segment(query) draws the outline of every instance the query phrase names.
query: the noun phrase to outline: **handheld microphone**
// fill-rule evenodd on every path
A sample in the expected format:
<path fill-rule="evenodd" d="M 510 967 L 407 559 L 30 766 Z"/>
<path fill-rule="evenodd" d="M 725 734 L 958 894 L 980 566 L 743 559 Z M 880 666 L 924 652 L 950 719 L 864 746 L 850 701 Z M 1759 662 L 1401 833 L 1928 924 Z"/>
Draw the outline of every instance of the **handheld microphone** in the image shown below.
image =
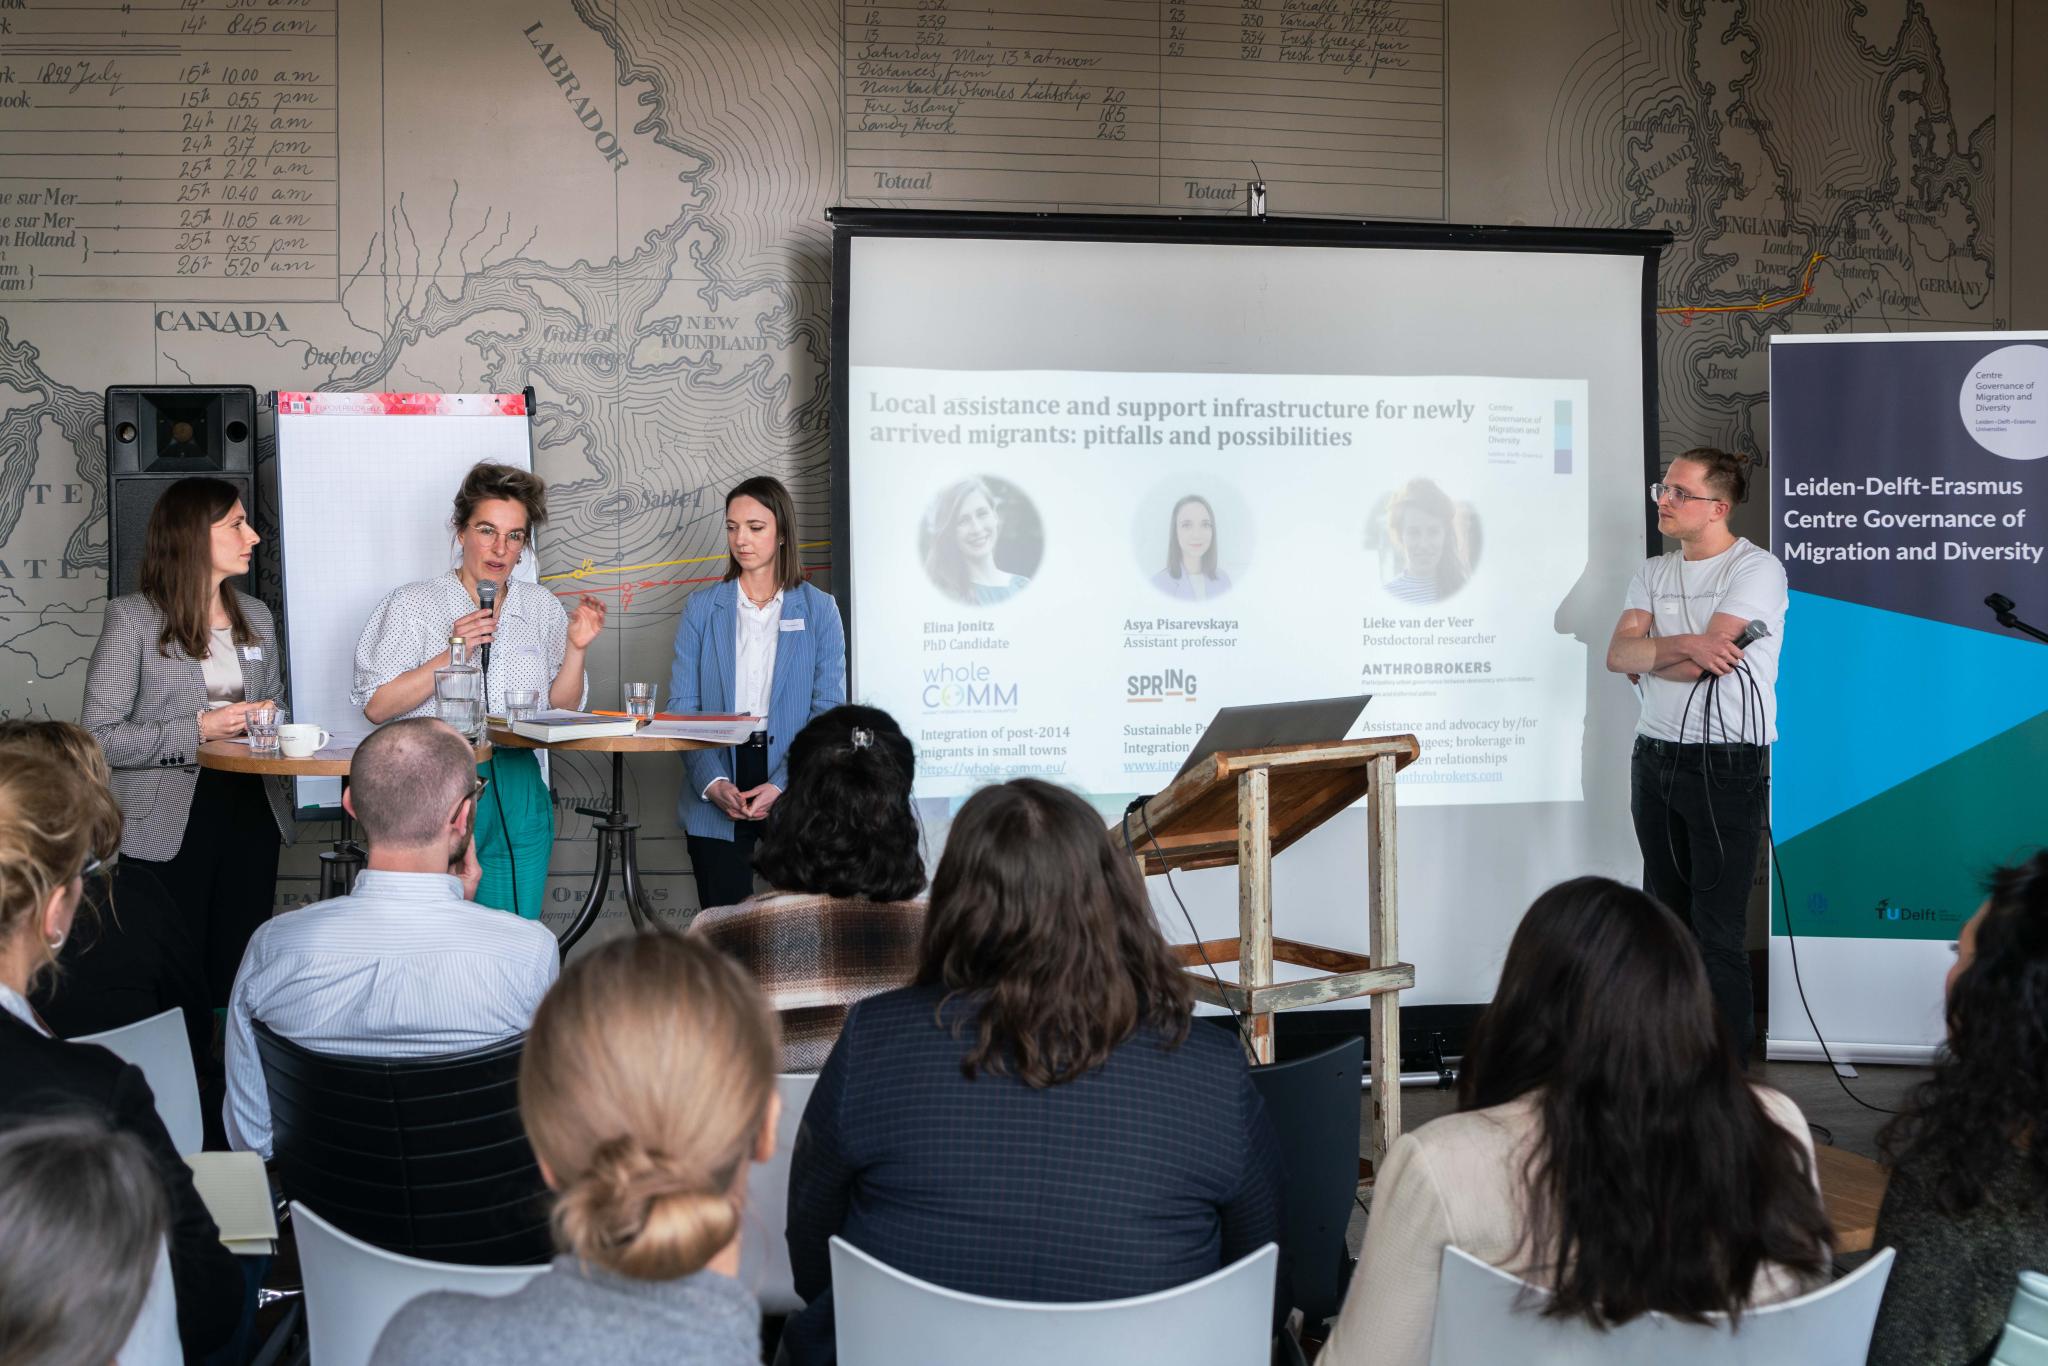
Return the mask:
<path fill-rule="evenodd" d="M 495 581 L 487 580 L 480 580 L 478 586 L 479 604 L 483 611 L 493 611 L 498 588 Z M 479 649 L 479 667 L 487 676 L 491 646 L 487 640 Z"/>
<path fill-rule="evenodd" d="M 1760 619 L 1752 619 L 1734 640 L 1733 644 L 1738 649 L 1747 649 L 1755 640 L 1770 636 L 1770 631 L 1766 623 Z"/>
<path fill-rule="evenodd" d="M 2002 624 L 2010 624 L 2006 619 L 2014 613 L 2015 607 L 2013 600 L 2003 594 L 1995 592 L 1984 597 L 1984 604 L 1992 610 Z"/>

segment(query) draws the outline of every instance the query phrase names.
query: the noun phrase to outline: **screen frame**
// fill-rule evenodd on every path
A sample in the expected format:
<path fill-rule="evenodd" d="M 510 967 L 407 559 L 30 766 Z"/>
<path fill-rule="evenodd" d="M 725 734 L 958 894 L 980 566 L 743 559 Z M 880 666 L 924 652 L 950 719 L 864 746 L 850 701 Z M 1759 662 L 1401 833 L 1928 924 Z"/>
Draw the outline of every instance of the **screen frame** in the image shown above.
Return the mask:
<path fill-rule="evenodd" d="M 856 619 L 851 567 L 849 401 L 851 257 L 854 240 L 867 237 L 1077 241 L 1082 242 L 1394 248 L 1636 256 L 1642 260 L 1641 326 L 1644 487 L 1661 477 L 1656 340 L 1658 273 L 1662 250 L 1675 240 L 1668 230 L 1604 229 L 1434 224 L 1306 218 L 1188 215 L 1016 213 L 835 207 L 826 212 L 832 226 L 831 481 L 832 592 L 842 615 L 851 660 Z M 1644 549 L 1658 542 L 1655 507 L 1644 506 Z"/>

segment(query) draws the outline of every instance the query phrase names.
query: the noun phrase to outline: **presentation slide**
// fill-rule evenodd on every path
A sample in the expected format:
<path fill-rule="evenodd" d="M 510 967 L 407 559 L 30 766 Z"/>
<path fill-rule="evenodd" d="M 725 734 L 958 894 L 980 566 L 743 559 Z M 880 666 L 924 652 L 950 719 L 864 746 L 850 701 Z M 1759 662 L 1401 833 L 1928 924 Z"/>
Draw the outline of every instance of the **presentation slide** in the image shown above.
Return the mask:
<path fill-rule="evenodd" d="M 861 690 L 894 701 L 920 750 L 919 793 L 952 798 L 1015 775 L 1051 776 L 1115 803 L 1167 783 L 1219 704 L 1366 693 L 1374 698 L 1355 733 L 1415 732 L 1423 757 L 1401 779 L 1405 803 L 1578 801 L 1585 692 L 1584 647 L 1555 633 L 1550 617 L 1579 574 L 1578 561 L 1553 550 L 1586 541 L 1583 381 L 1474 376 L 1373 377 L 936 371 L 863 367 L 851 371 L 851 449 L 865 476 L 850 487 L 853 523 L 861 527 L 860 590 L 896 604 L 888 624 L 862 630 Z"/>
<path fill-rule="evenodd" d="M 1360 244 L 1031 237 L 1013 234 L 905 235 L 841 228 L 842 303 L 833 379 L 844 399 L 833 583 L 848 607 L 853 696 L 896 714 L 918 749 L 916 792 L 935 860 L 957 806 L 984 783 L 1033 774 L 1076 788 L 1113 820 L 1131 798 L 1165 788 L 1220 707 L 1370 694 L 1354 734 L 1415 733 L 1422 755 L 1398 780 L 1401 952 L 1419 974 L 1408 1004 L 1485 1002 L 1518 917 L 1544 886 L 1587 872 L 1641 878 L 1629 809 L 1628 754 L 1638 707 L 1626 681 L 1604 670 L 1605 647 L 1644 549 L 1654 453 L 1645 451 L 1645 297 L 1653 264 L 1640 242 L 1553 250 Z M 1346 948 L 1364 948 L 1365 820 L 1354 808 L 1289 850 L 1274 866 L 1278 933 Z M 1236 935 L 1233 870 L 1153 880 L 1154 901 L 1176 941 Z"/>

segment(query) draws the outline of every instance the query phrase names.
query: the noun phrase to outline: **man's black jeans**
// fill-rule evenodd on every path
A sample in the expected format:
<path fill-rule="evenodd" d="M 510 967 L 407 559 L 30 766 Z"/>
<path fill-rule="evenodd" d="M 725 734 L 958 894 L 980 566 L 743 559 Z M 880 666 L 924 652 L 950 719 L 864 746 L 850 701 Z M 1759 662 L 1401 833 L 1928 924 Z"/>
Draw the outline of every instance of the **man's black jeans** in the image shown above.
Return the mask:
<path fill-rule="evenodd" d="M 1754 1036 L 1754 1005 L 1746 938 L 1747 912 L 1765 816 L 1764 747 L 1744 744 L 1681 745 L 1638 735 L 1632 757 L 1631 812 L 1644 863 L 1645 889 L 1690 925 L 1701 948 L 1712 992 L 1738 1059 L 1746 1066 Z"/>

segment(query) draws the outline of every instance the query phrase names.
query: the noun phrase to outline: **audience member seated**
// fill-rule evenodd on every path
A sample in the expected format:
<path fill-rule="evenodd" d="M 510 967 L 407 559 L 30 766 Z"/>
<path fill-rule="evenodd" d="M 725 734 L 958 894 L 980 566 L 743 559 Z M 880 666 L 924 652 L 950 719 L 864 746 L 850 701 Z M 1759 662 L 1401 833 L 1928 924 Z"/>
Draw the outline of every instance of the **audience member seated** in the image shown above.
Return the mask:
<path fill-rule="evenodd" d="M 1027 1301 L 1088 1301 L 1153 1293 L 1202 1277 L 1279 1237 L 1279 1178 L 1273 1133 L 1234 1033 L 1190 1026 L 1190 990 L 1159 929 L 1132 862 L 1114 850 L 1101 817 L 1078 795 L 1039 780 L 1021 779 L 979 791 L 960 809 L 935 878 L 923 952 L 914 985 L 856 1004 L 818 1080 L 796 1141 L 789 1194 L 789 1243 L 796 1290 L 807 1302 L 783 1338 L 794 1366 L 835 1360 L 828 1241 L 835 1234 L 901 1271 L 962 1292 Z"/>
<path fill-rule="evenodd" d="M 0 756 L 0 1125 L 57 1115 L 86 1115 L 139 1140 L 147 1151 L 170 1213 L 170 1265 L 175 1288 L 179 1336 L 188 1355 L 199 1357 L 228 1341 L 240 1324 L 245 1300 L 243 1275 L 193 1186 L 191 1173 L 166 1131 L 142 1072 L 101 1047 L 55 1040 L 27 1002 L 36 981 L 47 974 L 71 931 L 86 879 L 119 850 L 121 814 L 108 790 L 71 766 L 39 753 L 12 748 Z M 23 1243 L 10 1225 L 0 1225 L 0 1244 L 28 1250 L 39 1262 L 47 1250 L 41 1243 Z M 11 1282 L 0 1302 L 12 1305 Z M 12 1338 L 0 1335 L 0 1346 L 12 1349 Z"/>
<path fill-rule="evenodd" d="M 787 754 L 789 785 L 771 810 L 753 857 L 755 870 L 773 890 L 731 907 L 708 909 L 695 919 L 691 929 L 743 963 L 762 986 L 780 1018 L 786 1070 L 819 1071 L 838 1036 L 850 1006 L 866 997 L 907 984 L 915 973 L 926 908 L 917 898 L 925 886 L 919 827 L 910 803 L 915 757 L 910 743 L 888 712 L 844 704 L 814 717 L 794 739 Z"/>
<path fill-rule="evenodd" d="M 1989 898 L 1963 927 L 1946 986 L 1947 1043 L 1932 1077 L 1913 1091 L 1900 1115 L 1880 1133 L 1881 1151 L 1894 1166 L 1876 1226 L 1874 1246 L 1896 1248 L 1896 1259 L 1877 1320 L 1869 1359 L 1873 1366 L 1935 1366 L 1988 1360 L 2003 1327 L 2019 1270 L 2048 1270 L 2048 1142 L 2041 1141 L 2048 1114 L 2048 852 L 1993 874 Z"/>
<path fill-rule="evenodd" d="M 183 1014 L 203 1092 L 210 1090 L 218 1103 L 221 1083 L 214 1027 L 198 945 L 167 892 L 142 863 L 114 859 L 101 877 L 86 880 L 84 900 L 72 932 L 57 956 L 55 971 L 42 977 L 30 1001 L 47 1026 L 63 1039 L 106 1032 L 177 1008 Z M 66 721 L 0 719 L 0 754 L 12 748 L 38 751 L 110 788 L 111 776 L 102 750 L 89 731 Z M 217 1111 L 212 1117 L 212 1129 L 220 1127 Z"/>
<path fill-rule="evenodd" d="M 773 1156 L 778 1105 L 774 1019 L 758 989 L 738 965 L 696 939 L 660 932 L 613 940 L 571 964 L 539 1010 L 524 1050 L 519 1086 L 522 1118 L 545 1177 L 558 1196 L 553 1223 L 563 1255 L 522 1290 L 502 1299 L 440 1291 L 402 1308 L 380 1338 L 372 1366 L 555 1366 L 568 1362 L 602 1362 L 610 1366 L 754 1366 L 761 1359 L 760 1310 L 754 1296 L 739 1284 L 741 1210 L 749 1163 Z"/>
<path fill-rule="evenodd" d="M 165 1244 L 168 1223 L 164 1192 L 147 1148 L 134 1134 L 113 1132 L 97 1120 L 77 1116 L 30 1121 L 0 1131 L 0 1301 L 0 1361 L 11 1363 L 119 1363 L 123 1366 L 169 1366 L 181 1360 Z"/>
<path fill-rule="evenodd" d="M 1700 953 L 1688 928 L 1643 891 L 1589 876 L 1552 887 L 1533 903 L 1512 939 L 1495 998 L 1474 1028 L 1460 1079 L 1460 1111 L 1401 1137 L 1390 1152 L 1374 1195 L 1361 1262 L 1321 1361 L 1331 1366 L 1420 1366 L 1429 1361 L 1442 1251 L 1449 1245 L 1552 1291 L 1542 1313 L 1606 1327 L 1655 1311 L 1690 1322 L 1781 1301 L 1813 1289 L 1830 1265 L 1831 1232 L 1818 1193 L 1810 1139 L 1798 1107 L 1778 1093 L 1748 1083 L 1718 1020 Z"/>
<path fill-rule="evenodd" d="M 367 863 L 349 894 L 274 918 L 255 931 L 234 984 L 227 1021 L 228 1137 L 233 1146 L 271 1156 L 270 1103 L 252 1026 L 259 1020 L 281 1036 L 319 1053 L 400 1059 L 476 1049 L 522 1033 L 559 969 L 557 941 L 542 925 L 481 906 L 472 900 L 481 875 L 471 836 L 476 800 L 484 788 L 468 743 L 438 719 L 417 718 L 388 723 L 367 737 L 354 754 L 344 803 L 368 842 Z"/>

